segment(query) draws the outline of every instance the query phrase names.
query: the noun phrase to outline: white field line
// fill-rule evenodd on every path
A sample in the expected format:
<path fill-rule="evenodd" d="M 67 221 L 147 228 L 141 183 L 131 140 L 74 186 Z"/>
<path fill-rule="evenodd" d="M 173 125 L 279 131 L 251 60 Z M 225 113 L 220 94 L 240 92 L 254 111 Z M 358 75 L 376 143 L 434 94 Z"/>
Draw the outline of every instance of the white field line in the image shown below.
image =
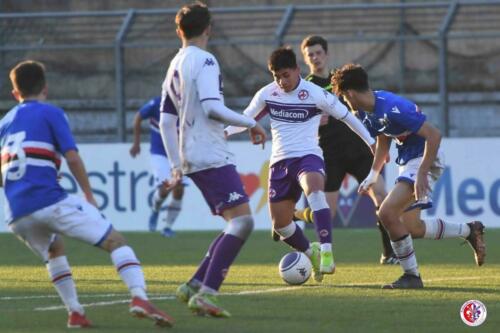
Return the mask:
<path fill-rule="evenodd" d="M 221 293 L 221 295 L 228 296 L 252 295 L 269 293 L 295 291 L 307 289 L 345 287 L 367 286 L 374 285 L 380 285 L 386 282 L 352 283 L 340 284 L 324 286 L 323 285 L 294 287 L 283 287 L 267 289 L 248 290 L 239 292 Z M 111 293 L 109 294 L 85 294 L 79 295 L 79 298 L 97 298 L 120 297 L 127 297 L 127 299 L 122 299 L 118 300 L 88 303 L 81 304 L 85 307 L 105 306 L 117 304 L 130 303 L 129 294 L 117 293 Z M 423 280 L 426 283 L 440 282 L 447 281 L 459 281 L 468 280 L 466 281 L 485 279 L 496 279 L 500 278 L 499 276 L 479 276 L 475 277 L 448 277 Z M 59 298 L 59 296 L 54 294 L 48 295 L 24 296 L 10 296 L 0 297 L 0 301 L 9 300 L 42 299 Z M 175 299 L 175 295 L 150 294 L 150 300 L 170 300 Z M 57 305 L 59 306 L 38 307 L 33 310 L 37 311 L 50 311 L 64 309 L 64 305 Z"/>

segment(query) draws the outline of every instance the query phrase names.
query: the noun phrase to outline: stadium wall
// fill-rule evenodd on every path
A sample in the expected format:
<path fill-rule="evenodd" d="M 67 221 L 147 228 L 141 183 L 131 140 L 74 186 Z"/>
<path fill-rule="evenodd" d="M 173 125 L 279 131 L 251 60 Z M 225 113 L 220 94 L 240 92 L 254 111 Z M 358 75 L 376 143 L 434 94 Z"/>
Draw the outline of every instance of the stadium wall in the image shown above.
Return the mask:
<path fill-rule="evenodd" d="M 427 211 L 425 216 L 439 216 L 447 220 L 459 222 L 474 220 L 481 220 L 487 227 L 500 227 L 500 178 L 497 167 L 500 163 L 500 156 L 491 152 L 500 151 L 500 139 L 487 138 L 465 139 L 444 139 L 442 146 L 445 152 L 446 170 L 435 187 L 434 196 L 435 207 Z M 143 145 L 141 154 L 135 159 L 129 158 L 129 144 L 83 144 L 78 147 L 85 162 L 96 199 L 103 212 L 113 223 L 116 229 L 130 231 L 146 231 L 151 199 L 154 187 L 149 165 L 148 145 Z M 264 150 L 247 142 L 238 142 L 230 141 L 230 150 L 235 153 L 235 160 L 249 196 L 252 209 L 255 213 L 256 229 L 269 230 L 270 222 L 266 201 L 268 165 L 271 145 L 269 141 Z M 200 193 L 193 184 L 189 184 L 185 192 L 183 207 L 175 226 L 176 230 L 210 230 L 223 228 L 224 224 L 220 217 L 212 217 Z M 357 183 L 351 178 L 345 180 L 341 190 L 341 198 L 339 204 L 339 216 L 335 225 L 339 227 L 374 227 L 374 219 L 370 208 L 355 195 Z M 71 193 L 77 193 L 77 183 L 68 173 L 65 164 L 62 169 L 61 185 Z M 387 189 L 391 188 L 397 173 L 396 165 L 392 162 L 386 169 Z M 0 232 L 7 231 L 6 224 L 0 223 Z M 394 161 L 396 151 L 392 151 L 391 156 Z M 3 199 L 0 216 L 3 217 Z"/>

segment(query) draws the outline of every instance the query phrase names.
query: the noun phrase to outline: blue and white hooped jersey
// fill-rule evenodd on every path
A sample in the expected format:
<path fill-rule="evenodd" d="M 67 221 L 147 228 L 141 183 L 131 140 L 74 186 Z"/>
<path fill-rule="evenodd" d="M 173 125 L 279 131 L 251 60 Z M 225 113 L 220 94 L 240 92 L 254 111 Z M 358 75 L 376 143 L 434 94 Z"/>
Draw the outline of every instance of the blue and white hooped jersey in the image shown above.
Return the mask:
<path fill-rule="evenodd" d="M 363 122 L 373 137 L 382 134 L 393 138 L 396 143 L 398 151 L 398 156 L 395 162 L 400 165 L 405 165 L 409 160 L 423 156 L 425 144 L 425 139 L 416 134 L 419 130 L 426 120 L 426 116 L 421 112 L 416 104 L 402 97 L 387 91 L 374 91 L 375 101 L 374 111 L 370 113 L 359 111 L 357 115 Z"/>
<path fill-rule="evenodd" d="M 0 122 L 0 133 L 1 167 L 5 198 L 5 214 L 6 222 L 10 223 L 21 217 L 53 204 L 65 198 L 67 194 L 57 181 L 58 172 L 61 162 L 61 155 L 70 150 L 77 150 L 66 116 L 61 109 L 49 104 L 36 101 L 25 101 L 16 106 L 5 115 Z"/>
<path fill-rule="evenodd" d="M 144 120 L 148 119 L 150 124 L 150 153 L 160 155 L 166 156 L 166 152 L 163 144 L 159 127 L 160 109 L 161 97 L 157 97 L 152 99 L 142 107 L 139 111 L 140 117 Z"/>

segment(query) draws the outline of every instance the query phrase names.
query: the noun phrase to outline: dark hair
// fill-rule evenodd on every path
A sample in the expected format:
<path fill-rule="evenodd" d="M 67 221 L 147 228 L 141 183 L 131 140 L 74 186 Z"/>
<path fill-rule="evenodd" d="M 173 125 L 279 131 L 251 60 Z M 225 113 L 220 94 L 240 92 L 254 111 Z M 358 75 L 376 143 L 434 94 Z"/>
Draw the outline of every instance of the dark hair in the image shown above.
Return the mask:
<path fill-rule="evenodd" d="M 323 49 L 326 52 L 324 53 L 328 52 L 328 44 L 326 40 L 323 37 L 314 35 L 310 35 L 303 40 L 301 44 L 301 49 L 303 52 L 305 48 L 319 44 Z"/>
<path fill-rule="evenodd" d="M 296 56 L 294 52 L 288 45 L 287 47 L 281 47 L 273 51 L 273 52 L 269 58 L 268 63 L 268 67 L 270 71 L 274 72 L 278 71 L 282 69 L 294 69 L 298 67 L 297 65 Z"/>
<path fill-rule="evenodd" d="M 45 69 L 43 64 L 39 62 L 31 60 L 27 60 L 19 63 L 11 70 L 9 76 L 14 90 L 18 91 L 22 98 L 23 97 L 32 96 L 40 94 L 44 88 L 46 84 L 45 77 Z"/>
<path fill-rule="evenodd" d="M 177 26 L 183 33 L 186 39 L 190 39 L 201 35 L 210 24 L 211 20 L 211 15 L 206 5 L 200 2 L 195 2 L 195 3 L 181 7 L 181 8 L 176 15 L 175 22 Z"/>
<path fill-rule="evenodd" d="M 335 94 L 340 95 L 351 89 L 356 91 L 363 92 L 369 90 L 368 77 L 366 72 L 361 65 L 357 64 L 350 63 L 343 65 L 340 69 L 336 69 L 331 79 L 332 89 Z"/>

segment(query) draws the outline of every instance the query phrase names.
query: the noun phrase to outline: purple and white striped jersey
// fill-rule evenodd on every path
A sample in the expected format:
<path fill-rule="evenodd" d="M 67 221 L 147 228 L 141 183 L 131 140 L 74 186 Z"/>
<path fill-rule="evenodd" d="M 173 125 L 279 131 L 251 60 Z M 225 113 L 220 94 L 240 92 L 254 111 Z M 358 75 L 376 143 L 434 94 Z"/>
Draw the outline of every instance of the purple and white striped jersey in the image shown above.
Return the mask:
<path fill-rule="evenodd" d="M 5 217 L 8 224 L 16 219 L 53 204 L 65 198 L 67 194 L 57 181 L 58 172 L 61 162 L 61 156 L 70 150 L 77 150 L 66 116 L 61 109 L 49 104 L 36 101 L 25 101 L 16 106 L 5 115 L 0 122 L 1 169 L 2 173 L 5 198 Z"/>

